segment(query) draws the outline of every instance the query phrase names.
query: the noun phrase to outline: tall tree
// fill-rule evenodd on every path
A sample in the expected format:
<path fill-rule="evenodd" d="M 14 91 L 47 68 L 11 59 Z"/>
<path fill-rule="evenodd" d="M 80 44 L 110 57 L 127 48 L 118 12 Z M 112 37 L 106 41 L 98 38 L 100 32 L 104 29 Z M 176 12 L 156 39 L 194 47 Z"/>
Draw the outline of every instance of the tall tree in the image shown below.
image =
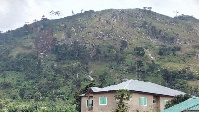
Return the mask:
<path fill-rule="evenodd" d="M 125 102 L 125 101 L 130 99 L 130 94 L 131 94 L 129 90 L 125 89 L 120 89 L 122 90 L 118 90 L 116 95 L 115 96 L 116 99 L 120 101 L 117 102 L 117 106 L 115 110 L 113 111 L 116 112 L 128 112 L 128 107 L 126 103 Z"/>
<path fill-rule="evenodd" d="M 41 99 L 41 93 L 38 91 L 37 91 L 34 96 L 34 100 L 36 104 L 36 110 L 38 110 L 38 103 Z"/>

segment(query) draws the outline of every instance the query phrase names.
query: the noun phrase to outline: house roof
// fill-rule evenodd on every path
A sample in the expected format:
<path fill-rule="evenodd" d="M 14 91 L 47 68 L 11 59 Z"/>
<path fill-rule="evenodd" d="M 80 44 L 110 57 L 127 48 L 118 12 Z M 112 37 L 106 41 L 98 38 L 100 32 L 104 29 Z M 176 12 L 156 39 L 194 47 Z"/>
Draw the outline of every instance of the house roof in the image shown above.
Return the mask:
<path fill-rule="evenodd" d="M 194 98 L 190 98 L 180 103 L 166 109 L 160 112 L 175 112 L 190 111 L 198 111 L 199 109 L 199 97 L 192 97 Z"/>
<path fill-rule="evenodd" d="M 113 85 L 102 88 L 95 87 L 91 87 L 91 90 L 94 92 L 112 91 L 115 91 L 121 89 L 126 89 L 131 91 L 135 91 L 149 93 L 158 94 L 172 96 L 183 94 L 186 94 L 183 92 L 179 91 L 165 87 L 154 83 L 141 81 L 135 80 L 131 80 L 133 79 L 126 81 L 116 85 Z"/>
<path fill-rule="evenodd" d="M 84 94 L 80 94 L 82 95 L 78 95 L 82 97 L 86 95 Z"/>

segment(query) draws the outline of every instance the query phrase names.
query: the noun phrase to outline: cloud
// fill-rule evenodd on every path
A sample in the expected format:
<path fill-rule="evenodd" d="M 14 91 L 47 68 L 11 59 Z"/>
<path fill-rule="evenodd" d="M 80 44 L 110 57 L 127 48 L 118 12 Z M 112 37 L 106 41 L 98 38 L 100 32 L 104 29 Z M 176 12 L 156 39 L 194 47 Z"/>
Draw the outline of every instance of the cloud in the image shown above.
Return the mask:
<path fill-rule="evenodd" d="M 24 22 L 33 22 L 34 19 L 41 19 L 42 15 L 47 14 L 47 12 L 50 10 L 44 6 L 51 6 L 48 2 L 36 0 L 1 0 L 0 3 L 1 4 L 0 11 L 0 31 L 4 31 L 8 30 L 15 29 L 20 26 L 22 26 L 26 23 Z"/>
<path fill-rule="evenodd" d="M 194 17 L 199 18 L 199 1 L 197 0 L 0 0 L 0 31 L 6 31 L 11 29 L 15 29 L 25 24 L 25 22 L 29 22 L 32 23 L 34 19 L 40 20 L 42 16 L 43 15 L 44 15 L 48 18 L 52 19 L 61 18 L 72 15 L 72 10 L 76 13 L 80 13 L 82 9 L 85 11 L 89 10 L 93 10 L 97 11 L 107 9 L 113 8 L 117 9 L 136 8 L 142 8 L 147 6 L 153 7 L 152 10 L 158 13 L 164 14 L 172 17 L 176 15 L 174 12 L 175 11 L 181 12 L 179 14 L 193 15 Z M 52 10 L 57 11 L 61 11 L 62 15 L 62 16 L 58 17 L 54 16 L 54 17 L 50 16 L 49 13 Z"/>
<path fill-rule="evenodd" d="M 23 19 L 24 21 L 24 16 L 21 15 L 25 15 L 25 14 L 24 10 L 28 9 L 26 8 L 27 6 L 27 2 L 25 0 L 21 0 L 24 2 L 13 0 L 1 0 L 0 17 L 1 17 L 0 24 L 0 30 L 4 30 L 9 28 L 8 27 L 14 28 L 18 26 L 18 23 L 22 23 L 24 22 Z M 23 4 L 23 5 L 21 4 L 22 2 Z"/>

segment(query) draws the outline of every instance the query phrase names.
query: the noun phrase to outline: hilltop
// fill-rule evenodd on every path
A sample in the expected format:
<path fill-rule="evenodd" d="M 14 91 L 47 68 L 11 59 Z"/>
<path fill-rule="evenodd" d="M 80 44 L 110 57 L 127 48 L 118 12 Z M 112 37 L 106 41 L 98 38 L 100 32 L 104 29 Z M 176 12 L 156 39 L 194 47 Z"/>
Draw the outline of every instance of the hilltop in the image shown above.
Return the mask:
<path fill-rule="evenodd" d="M 139 9 L 109 9 L 96 12 L 92 10 L 66 17 L 61 19 L 51 20 L 44 18 L 31 24 L 27 24 L 20 28 L 4 33 L 0 33 L 0 87 L 2 102 L 9 101 L 4 105 L 9 106 L 19 101 L 23 106 L 28 105 L 32 106 L 32 102 L 36 94 L 41 94 L 41 106 L 46 107 L 50 111 L 55 108 L 59 111 L 73 110 L 72 101 L 74 101 L 73 94 L 91 82 L 95 83 L 102 87 L 120 82 L 127 79 L 135 79 L 152 82 L 192 94 L 198 95 L 198 66 L 199 36 L 199 20 L 187 15 L 183 15 L 173 18 L 149 10 Z M 55 105 L 67 106 L 65 110 Z M 5 110 L 10 108 L 4 106 L 2 109 Z M 40 112 L 45 110 L 40 107 Z M 49 106 L 48 103 L 55 103 Z"/>

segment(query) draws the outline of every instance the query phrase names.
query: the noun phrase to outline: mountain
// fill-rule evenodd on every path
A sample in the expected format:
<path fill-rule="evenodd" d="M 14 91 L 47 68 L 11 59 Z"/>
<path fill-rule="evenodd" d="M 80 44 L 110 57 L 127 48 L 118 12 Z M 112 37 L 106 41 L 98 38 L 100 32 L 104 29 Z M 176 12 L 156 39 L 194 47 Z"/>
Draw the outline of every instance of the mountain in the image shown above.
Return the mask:
<path fill-rule="evenodd" d="M 135 79 L 152 82 L 192 94 L 193 95 L 198 95 L 198 71 L 199 67 L 198 63 L 199 39 L 199 20 L 193 17 L 185 15 L 181 15 L 173 18 L 148 10 L 140 9 L 109 9 L 96 12 L 92 10 L 55 20 L 51 20 L 44 18 L 31 24 L 26 24 L 22 27 L 15 30 L 8 31 L 5 33 L 0 33 L 0 104 L 2 111 L 75 111 L 74 94 L 76 92 L 92 82 L 102 87 L 120 82 L 127 79 Z"/>

